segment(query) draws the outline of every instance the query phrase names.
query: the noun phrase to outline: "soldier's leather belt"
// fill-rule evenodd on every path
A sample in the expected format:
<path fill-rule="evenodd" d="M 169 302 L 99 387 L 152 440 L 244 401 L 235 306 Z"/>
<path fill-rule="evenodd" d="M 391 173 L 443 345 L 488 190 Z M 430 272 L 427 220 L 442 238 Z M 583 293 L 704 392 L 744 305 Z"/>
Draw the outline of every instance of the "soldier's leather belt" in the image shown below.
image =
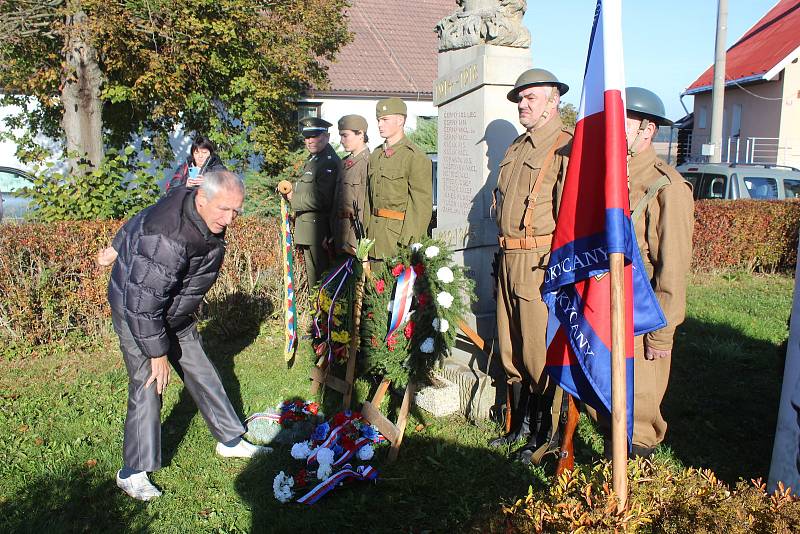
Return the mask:
<path fill-rule="evenodd" d="M 405 213 L 403 212 L 387 209 L 377 208 L 372 210 L 373 215 L 378 217 L 387 218 L 395 220 L 404 221 L 405 217 Z"/>
<path fill-rule="evenodd" d="M 502 236 L 498 236 L 499 244 L 502 249 L 507 250 L 531 250 L 539 248 L 550 248 L 552 241 L 552 234 L 547 235 L 529 236 L 522 238 L 511 238 Z"/>

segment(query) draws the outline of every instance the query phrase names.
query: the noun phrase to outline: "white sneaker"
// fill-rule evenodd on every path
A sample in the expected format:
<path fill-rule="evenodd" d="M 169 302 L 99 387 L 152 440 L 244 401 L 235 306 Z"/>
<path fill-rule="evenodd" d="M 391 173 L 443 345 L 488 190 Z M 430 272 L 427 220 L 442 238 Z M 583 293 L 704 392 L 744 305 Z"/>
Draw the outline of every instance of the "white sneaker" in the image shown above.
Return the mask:
<path fill-rule="evenodd" d="M 227 446 L 220 442 L 217 443 L 216 448 L 216 453 L 221 456 L 228 458 L 232 457 L 241 458 L 251 458 L 257 455 L 271 453 L 273 449 L 271 447 L 259 446 L 250 443 L 242 439 L 238 444 L 232 447 Z"/>
<path fill-rule="evenodd" d="M 136 473 L 125 479 L 120 478 L 120 470 L 116 475 L 116 480 L 117 486 L 130 496 L 135 499 L 143 501 L 148 501 L 162 495 L 162 492 L 155 486 L 151 482 L 146 472 Z"/>

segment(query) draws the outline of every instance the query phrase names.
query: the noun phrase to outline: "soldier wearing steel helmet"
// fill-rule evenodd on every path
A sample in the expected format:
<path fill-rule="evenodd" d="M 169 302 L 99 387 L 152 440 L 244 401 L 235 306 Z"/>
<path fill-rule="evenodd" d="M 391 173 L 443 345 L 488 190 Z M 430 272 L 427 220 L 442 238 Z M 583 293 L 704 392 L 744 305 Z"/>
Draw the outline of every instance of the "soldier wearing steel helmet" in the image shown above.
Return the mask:
<path fill-rule="evenodd" d="M 654 291 L 667 320 L 668 326 L 635 339 L 634 375 L 635 379 L 633 454 L 647 457 L 663 441 L 667 425 L 659 409 L 667 387 L 675 329 L 684 321 L 687 279 L 691 262 L 694 209 L 691 185 L 672 167 L 657 157 L 652 143 L 659 126 L 669 126 L 673 123 L 666 118 L 665 108 L 659 97 L 648 89 L 629 86 L 626 90 L 626 131 L 628 140 L 630 189 L 630 203 L 637 242 Z"/>
<path fill-rule="evenodd" d="M 290 203 L 295 217 L 294 242 L 303 253 L 307 279 L 310 286 L 315 284 L 329 265 L 329 256 L 325 247 L 330 235 L 330 215 L 339 171 L 340 159 L 329 143 L 328 129 L 332 124 L 318 117 L 308 117 L 299 121 L 305 145 L 310 154 L 305 163 L 301 174 L 294 183 L 293 190 L 286 197 Z"/>
<path fill-rule="evenodd" d="M 510 433 L 491 442 L 492 446 L 510 445 L 521 439 L 526 439 L 525 445 L 515 453 L 515 458 L 526 463 L 538 461 L 541 452 L 557 445 L 551 414 L 555 386 L 545 375 L 547 308 L 541 298 L 540 290 L 548 260 L 562 183 L 565 178 L 572 133 L 561 121 L 558 109 L 560 98 L 569 88 L 545 69 L 531 69 L 521 74 L 507 97 L 518 106 L 519 121 L 526 130 L 509 147 L 501 163 L 495 197 L 496 220 L 499 231 L 500 253 L 498 267 L 497 316 L 499 348 L 512 402 Z"/>
<path fill-rule="evenodd" d="M 389 98 L 378 101 L 376 108 L 379 132 L 385 142 L 370 155 L 365 211 L 365 224 L 367 237 L 376 241 L 369 256 L 378 259 L 388 258 L 397 253 L 399 246 L 406 246 L 426 235 L 432 213 L 432 163 L 421 149 L 404 136 L 404 128 L 407 112 L 406 104 L 398 98 Z"/>
<path fill-rule="evenodd" d="M 334 201 L 331 224 L 334 244 L 337 253 L 355 254 L 357 243 L 356 227 L 364 222 L 364 201 L 367 182 L 368 164 L 370 155 L 370 151 L 368 147 L 367 122 L 365 118 L 359 115 L 347 115 L 338 120 L 338 126 L 342 147 L 350 153 L 342 160 L 342 170 Z"/>

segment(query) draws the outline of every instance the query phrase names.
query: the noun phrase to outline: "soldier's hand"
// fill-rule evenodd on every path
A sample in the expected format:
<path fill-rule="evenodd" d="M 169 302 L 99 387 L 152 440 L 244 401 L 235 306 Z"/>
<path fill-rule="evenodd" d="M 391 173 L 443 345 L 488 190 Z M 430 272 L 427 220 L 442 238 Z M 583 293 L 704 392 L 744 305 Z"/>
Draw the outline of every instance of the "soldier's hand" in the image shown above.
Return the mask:
<path fill-rule="evenodd" d="M 662 349 L 656 349 L 651 347 L 645 346 L 645 354 L 644 356 L 646 360 L 652 361 L 656 359 L 666 358 L 671 356 L 671 349 L 664 350 Z"/>
<path fill-rule="evenodd" d="M 145 389 L 155 382 L 156 386 L 156 391 L 160 396 L 168 385 L 170 376 L 170 366 L 166 355 L 155 358 L 151 358 L 151 374 L 145 385 Z"/>

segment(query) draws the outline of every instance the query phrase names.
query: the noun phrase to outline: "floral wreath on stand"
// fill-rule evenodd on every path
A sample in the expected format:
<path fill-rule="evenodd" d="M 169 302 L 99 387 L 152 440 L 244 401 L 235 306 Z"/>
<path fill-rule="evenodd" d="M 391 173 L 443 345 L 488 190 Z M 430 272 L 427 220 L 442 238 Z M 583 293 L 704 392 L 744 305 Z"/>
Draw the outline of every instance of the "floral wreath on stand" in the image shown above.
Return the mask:
<path fill-rule="evenodd" d="M 434 367 L 442 362 L 454 345 L 459 322 L 463 320 L 474 298 L 473 282 L 465 276 L 463 268 L 453 262 L 452 253 L 441 241 L 425 239 L 403 250 L 395 257 L 384 262 L 367 282 L 362 313 L 361 349 L 363 357 L 361 374 L 369 372 L 383 377 L 402 387 L 410 382 L 427 383 Z"/>

